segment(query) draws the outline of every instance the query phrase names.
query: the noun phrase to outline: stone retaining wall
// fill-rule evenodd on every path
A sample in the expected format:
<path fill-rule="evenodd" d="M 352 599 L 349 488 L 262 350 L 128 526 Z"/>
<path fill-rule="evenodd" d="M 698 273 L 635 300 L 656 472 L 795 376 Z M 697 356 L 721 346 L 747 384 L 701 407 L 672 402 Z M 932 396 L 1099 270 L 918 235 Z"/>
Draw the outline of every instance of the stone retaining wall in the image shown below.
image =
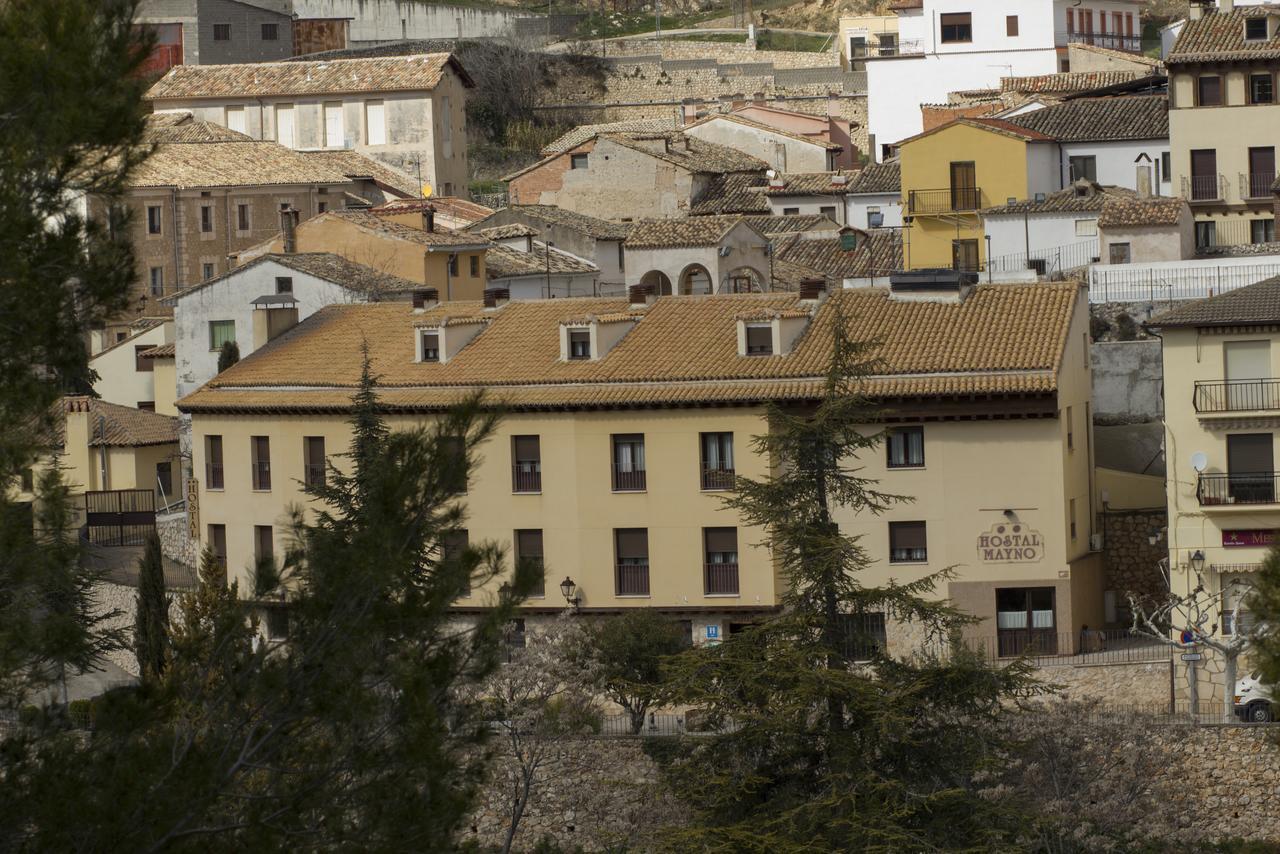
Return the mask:
<path fill-rule="evenodd" d="M 1036 675 L 1046 683 L 1058 687 L 1061 697 L 1069 700 L 1097 701 L 1109 706 L 1133 706 L 1154 710 L 1166 708 L 1170 697 L 1170 662 L 1166 654 L 1164 660 L 1124 664 L 1090 664 L 1044 667 L 1038 669 Z"/>
<path fill-rule="evenodd" d="M 162 554 L 169 559 L 188 567 L 198 568 L 197 543 L 189 538 L 187 519 L 185 512 L 156 517 L 156 529 L 161 545 Z"/>
<path fill-rule="evenodd" d="M 100 581 L 94 587 L 92 612 L 96 617 L 117 610 L 116 615 L 102 624 L 104 629 L 124 629 L 126 641 L 124 648 L 107 653 L 105 658 L 135 677 L 139 674 L 137 660 L 132 646 L 136 612 L 136 588 L 107 581 Z M 176 596 L 171 594 L 169 614 L 171 623 L 178 618 Z"/>
<path fill-rule="evenodd" d="M 665 60 L 696 59 L 714 59 L 723 63 L 751 62 L 756 63 L 768 62 L 779 68 L 813 68 L 839 65 L 838 39 L 832 39 L 832 50 L 824 52 L 757 50 L 753 44 L 747 43 L 744 35 L 743 42 L 739 44 L 718 41 L 666 40 L 660 42 L 650 39 L 625 39 L 608 42 L 607 57 L 613 59 L 626 57 L 659 55 Z"/>
<path fill-rule="evenodd" d="M 1101 517 L 1104 540 L 1103 564 L 1104 568 L 1104 589 L 1116 592 L 1121 624 L 1127 626 L 1131 618 L 1127 594 L 1132 591 L 1142 602 L 1153 603 L 1162 601 L 1167 594 L 1167 585 L 1158 565 L 1160 560 L 1168 557 L 1167 540 L 1159 539 L 1152 545 L 1150 537 L 1167 526 L 1167 510 L 1161 509 L 1104 512 Z"/>

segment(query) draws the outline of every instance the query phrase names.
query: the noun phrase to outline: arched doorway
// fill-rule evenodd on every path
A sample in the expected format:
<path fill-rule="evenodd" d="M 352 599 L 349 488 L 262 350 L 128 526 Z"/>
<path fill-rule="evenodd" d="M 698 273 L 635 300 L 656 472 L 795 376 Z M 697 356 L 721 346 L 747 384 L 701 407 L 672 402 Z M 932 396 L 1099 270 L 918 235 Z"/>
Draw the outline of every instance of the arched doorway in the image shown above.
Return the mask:
<path fill-rule="evenodd" d="M 654 270 L 645 274 L 640 281 L 640 285 L 653 288 L 651 292 L 656 296 L 669 295 L 673 293 L 671 281 L 667 275 L 661 271 Z"/>
<path fill-rule="evenodd" d="M 761 273 L 753 268 L 744 266 L 737 268 L 729 273 L 721 283 L 719 293 L 762 293 L 769 290 L 767 278 Z"/>
<path fill-rule="evenodd" d="M 704 294 L 713 294 L 713 277 L 703 265 L 695 263 L 686 267 L 679 277 L 679 293 L 683 295 Z"/>

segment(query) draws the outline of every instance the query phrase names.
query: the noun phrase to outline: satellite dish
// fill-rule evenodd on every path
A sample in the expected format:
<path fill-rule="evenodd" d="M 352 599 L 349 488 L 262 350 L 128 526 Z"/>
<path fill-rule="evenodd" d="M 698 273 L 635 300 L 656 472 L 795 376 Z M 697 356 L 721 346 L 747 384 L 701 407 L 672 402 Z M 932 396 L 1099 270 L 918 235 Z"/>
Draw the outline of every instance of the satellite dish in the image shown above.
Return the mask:
<path fill-rule="evenodd" d="M 1206 454 L 1202 452 L 1194 452 L 1191 456 L 1190 461 L 1193 468 L 1196 472 L 1203 472 L 1207 466 L 1208 460 Z"/>

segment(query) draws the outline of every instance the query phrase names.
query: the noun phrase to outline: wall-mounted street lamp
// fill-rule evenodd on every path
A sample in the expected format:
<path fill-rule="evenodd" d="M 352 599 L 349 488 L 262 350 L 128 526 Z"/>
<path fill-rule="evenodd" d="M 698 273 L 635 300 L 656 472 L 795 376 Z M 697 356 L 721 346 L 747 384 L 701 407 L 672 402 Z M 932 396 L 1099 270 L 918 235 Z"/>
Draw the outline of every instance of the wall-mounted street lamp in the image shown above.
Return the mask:
<path fill-rule="evenodd" d="M 576 610 L 582 598 L 576 595 L 577 587 L 574 581 L 567 575 L 559 586 L 567 604 Z"/>
<path fill-rule="evenodd" d="M 1189 565 L 1192 571 L 1198 574 L 1203 571 L 1205 564 L 1205 556 L 1202 550 L 1197 549 L 1189 558 Z"/>

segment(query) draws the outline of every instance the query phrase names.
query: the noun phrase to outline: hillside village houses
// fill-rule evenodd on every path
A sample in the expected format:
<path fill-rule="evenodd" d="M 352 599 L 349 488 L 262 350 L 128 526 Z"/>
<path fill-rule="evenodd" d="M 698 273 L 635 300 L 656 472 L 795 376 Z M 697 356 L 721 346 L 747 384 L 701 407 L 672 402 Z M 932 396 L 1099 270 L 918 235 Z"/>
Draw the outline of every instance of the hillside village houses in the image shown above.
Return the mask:
<path fill-rule="evenodd" d="M 464 69 L 450 53 L 373 58 L 172 67 L 146 94 L 156 113 L 189 112 L 199 120 L 211 122 L 260 140 L 271 140 L 295 150 L 353 149 L 420 178 L 420 183 L 439 195 L 467 197 L 470 177 L 467 165 L 465 107 L 467 90 L 474 85 Z"/>

